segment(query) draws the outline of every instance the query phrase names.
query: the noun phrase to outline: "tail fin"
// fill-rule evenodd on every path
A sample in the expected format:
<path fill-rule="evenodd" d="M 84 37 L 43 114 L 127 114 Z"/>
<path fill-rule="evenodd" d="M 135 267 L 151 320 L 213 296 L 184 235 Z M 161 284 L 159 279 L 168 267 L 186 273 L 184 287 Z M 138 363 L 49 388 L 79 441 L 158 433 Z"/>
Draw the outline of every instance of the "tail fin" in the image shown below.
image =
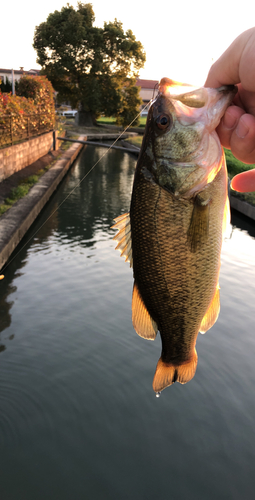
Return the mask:
<path fill-rule="evenodd" d="M 196 371 L 197 363 L 197 354 L 196 349 L 194 349 L 193 356 L 191 360 L 180 365 L 175 365 L 166 363 L 160 358 L 157 365 L 156 370 L 153 381 L 153 390 L 157 393 L 176 382 L 176 381 L 182 384 L 189 382 L 194 376 Z"/>

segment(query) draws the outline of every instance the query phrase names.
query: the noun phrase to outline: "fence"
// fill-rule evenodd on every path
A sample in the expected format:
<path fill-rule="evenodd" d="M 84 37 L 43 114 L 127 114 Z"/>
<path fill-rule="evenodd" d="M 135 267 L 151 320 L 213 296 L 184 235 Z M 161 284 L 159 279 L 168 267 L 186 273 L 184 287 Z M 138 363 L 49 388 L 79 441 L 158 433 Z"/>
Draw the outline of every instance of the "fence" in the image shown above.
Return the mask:
<path fill-rule="evenodd" d="M 0 148 L 6 147 L 29 139 L 29 138 L 37 136 L 50 131 L 54 129 L 55 119 L 54 113 L 43 114 L 27 115 L 23 114 L 15 115 L 8 115 L 0 114 Z"/>

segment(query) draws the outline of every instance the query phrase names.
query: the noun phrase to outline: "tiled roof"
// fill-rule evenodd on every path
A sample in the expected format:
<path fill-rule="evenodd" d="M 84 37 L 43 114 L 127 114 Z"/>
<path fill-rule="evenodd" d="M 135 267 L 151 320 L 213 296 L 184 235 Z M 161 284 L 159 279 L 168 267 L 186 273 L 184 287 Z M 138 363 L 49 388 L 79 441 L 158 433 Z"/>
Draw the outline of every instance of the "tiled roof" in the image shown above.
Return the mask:
<path fill-rule="evenodd" d="M 15 70 L 14 68 L 14 74 L 30 74 L 30 73 L 34 74 L 38 74 L 40 71 L 41 70 L 33 69 L 28 70 L 30 71 L 22 70 Z M 10 69 L 0 68 L 0 73 L 7 73 L 11 74 L 12 73 L 12 69 Z"/>
<path fill-rule="evenodd" d="M 156 84 L 158 84 L 158 80 L 153 80 L 137 79 L 136 84 L 138 86 L 139 86 L 144 89 L 154 89 Z"/>

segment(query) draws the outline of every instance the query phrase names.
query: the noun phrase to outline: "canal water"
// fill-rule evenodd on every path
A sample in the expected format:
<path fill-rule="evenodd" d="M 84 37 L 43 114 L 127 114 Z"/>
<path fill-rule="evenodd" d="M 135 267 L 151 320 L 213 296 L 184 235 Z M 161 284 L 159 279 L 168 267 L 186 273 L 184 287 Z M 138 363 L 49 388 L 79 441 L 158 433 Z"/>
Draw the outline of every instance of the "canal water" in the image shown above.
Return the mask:
<path fill-rule="evenodd" d="M 127 153 L 110 151 L 76 189 L 65 199 L 94 163 L 105 153 L 105 149 L 89 146 L 83 152 L 18 249 L 18 253 L 5 272 L 5 279 L 1 282 L 0 313 L 0 500 L 7 500 L 206 500 L 246 500 L 254 497 L 255 481 L 255 242 L 255 224 L 233 213 L 232 234 L 223 245 L 221 279 L 221 314 L 211 331 L 197 337 L 198 367 L 194 380 L 185 385 L 175 384 L 156 398 L 152 388 L 153 375 L 160 353 L 160 337 L 151 343 L 138 337 L 132 328 L 131 315 L 132 271 L 114 249 L 112 219 L 128 210 L 136 159 Z"/>

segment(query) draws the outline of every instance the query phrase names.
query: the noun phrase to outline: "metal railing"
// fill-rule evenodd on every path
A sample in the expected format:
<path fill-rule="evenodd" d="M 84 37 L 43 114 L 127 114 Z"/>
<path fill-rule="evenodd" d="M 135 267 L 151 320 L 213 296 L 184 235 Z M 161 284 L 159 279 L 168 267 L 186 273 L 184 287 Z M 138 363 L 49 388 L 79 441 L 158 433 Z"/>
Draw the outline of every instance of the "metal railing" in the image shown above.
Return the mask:
<path fill-rule="evenodd" d="M 15 115 L 14 114 L 10 115 L 0 114 L 0 148 L 8 147 L 14 144 L 28 140 L 28 139 L 42 134 L 53 130 L 55 122 L 55 113 L 40 114 L 28 115 L 23 114 Z"/>

